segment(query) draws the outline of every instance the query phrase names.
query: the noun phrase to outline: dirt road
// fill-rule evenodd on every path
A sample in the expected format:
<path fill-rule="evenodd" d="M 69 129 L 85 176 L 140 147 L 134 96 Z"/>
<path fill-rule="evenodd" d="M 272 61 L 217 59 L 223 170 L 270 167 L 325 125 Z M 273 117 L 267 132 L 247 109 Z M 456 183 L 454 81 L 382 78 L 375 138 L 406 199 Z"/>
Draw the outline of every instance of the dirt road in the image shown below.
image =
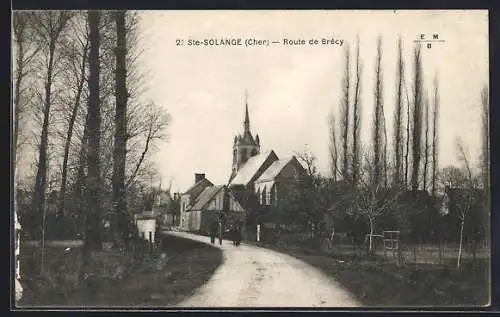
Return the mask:
<path fill-rule="evenodd" d="M 238 247 L 233 246 L 230 241 L 224 241 L 220 247 L 217 240 L 216 246 L 222 248 L 224 252 L 224 262 L 215 272 L 211 279 L 197 291 L 195 295 L 183 302 L 178 306 L 187 307 L 350 307 L 359 306 L 355 299 L 336 282 L 309 265 L 293 257 L 263 248 L 243 244 Z M 168 234 L 209 243 L 209 237 L 180 232 L 169 232 Z"/>

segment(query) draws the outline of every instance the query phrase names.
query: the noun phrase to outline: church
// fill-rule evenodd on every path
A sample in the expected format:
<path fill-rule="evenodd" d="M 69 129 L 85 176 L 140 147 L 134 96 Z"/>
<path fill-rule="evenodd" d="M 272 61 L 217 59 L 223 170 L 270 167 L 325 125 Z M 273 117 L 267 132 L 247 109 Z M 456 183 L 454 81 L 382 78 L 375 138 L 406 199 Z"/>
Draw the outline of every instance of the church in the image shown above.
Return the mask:
<path fill-rule="evenodd" d="M 258 134 L 253 137 L 250 128 L 250 120 L 248 106 L 246 101 L 243 128 L 243 133 L 235 136 L 233 144 L 233 157 L 231 174 L 228 183 L 231 190 L 245 209 L 247 214 L 247 222 L 252 228 L 254 224 L 261 223 L 268 223 L 273 226 L 272 216 L 273 210 L 277 210 L 290 195 L 291 191 L 294 190 L 298 179 L 306 176 L 306 172 L 304 168 L 295 156 L 279 158 L 274 150 L 261 151 L 261 141 Z"/>
<path fill-rule="evenodd" d="M 243 125 L 243 133 L 235 136 L 232 151 L 233 157 L 230 177 L 226 185 L 215 185 L 206 178 L 204 174 L 195 174 L 195 182 L 185 193 L 181 194 L 180 205 L 180 227 L 184 230 L 202 232 L 207 232 L 210 223 L 219 214 L 226 213 L 226 218 L 234 220 L 240 220 L 246 223 L 247 233 L 252 234 L 258 224 L 274 227 L 273 211 L 278 209 L 282 202 L 286 201 L 298 180 L 306 175 L 306 171 L 296 157 L 292 156 L 280 159 L 272 149 L 261 152 L 261 142 L 257 133 L 254 138 L 251 132 L 248 105 L 246 101 Z"/>

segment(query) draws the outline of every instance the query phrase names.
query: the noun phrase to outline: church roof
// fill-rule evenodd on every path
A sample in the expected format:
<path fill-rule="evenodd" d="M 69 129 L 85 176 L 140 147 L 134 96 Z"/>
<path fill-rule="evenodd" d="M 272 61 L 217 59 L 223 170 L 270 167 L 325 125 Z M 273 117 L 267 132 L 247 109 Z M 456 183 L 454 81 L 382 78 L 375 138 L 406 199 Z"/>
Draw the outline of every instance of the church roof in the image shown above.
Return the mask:
<path fill-rule="evenodd" d="M 246 185 L 251 182 L 254 178 L 258 177 L 257 173 L 261 170 L 263 165 L 270 159 L 274 161 L 278 160 L 278 158 L 272 149 L 271 151 L 267 151 L 257 155 L 250 157 L 246 163 L 240 168 L 235 176 L 230 183 L 232 185 Z"/>
<path fill-rule="evenodd" d="M 275 179 L 283 169 L 286 166 L 294 160 L 297 160 L 294 156 L 282 159 L 273 162 L 269 168 L 265 170 L 259 178 L 255 181 L 256 183 L 261 182 L 270 181 Z"/>

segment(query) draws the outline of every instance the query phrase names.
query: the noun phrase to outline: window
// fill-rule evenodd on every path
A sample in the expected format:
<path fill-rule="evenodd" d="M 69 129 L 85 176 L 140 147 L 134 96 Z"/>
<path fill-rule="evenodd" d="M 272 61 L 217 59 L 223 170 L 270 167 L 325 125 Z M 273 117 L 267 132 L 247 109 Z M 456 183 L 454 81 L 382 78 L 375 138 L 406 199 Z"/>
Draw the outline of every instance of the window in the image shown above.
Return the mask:
<path fill-rule="evenodd" d="M 268 196 L 269 197 L 268 204 L 270 205 L 274 205 L 275 201 L 275 187 L 274 185 L 270 188 Z"/>
<path fill-rule="evenodd" d="M 266 190 L 265 185 L 264 187 L 261 194 L 260 199 L 260 201 L 261 205 L 265 205 L 266 203 Z"/>
<path fill-rule="evenodd" d="M 265 199 L 266 203 L 264 204 L 268 205 L 271 205 L 272 204 L 271 200 L 272 188 L 270 188 L 266 193 L 266 201 Z"/>
<path fill-rule="evenodd" d="M 274 205 L 277 206 L 278 204 L 278 199 L 277 186 L 278 185 L 274 184 L 274 188 L 273 193 L 274 197 L 273 201 L 274 199 Z"/>
<path fill-rule="evenodd" d="M 247 161 L 247 150 L 244 148 L 242 148 L 241 151 L 241 162 L 244 163 Z"/>

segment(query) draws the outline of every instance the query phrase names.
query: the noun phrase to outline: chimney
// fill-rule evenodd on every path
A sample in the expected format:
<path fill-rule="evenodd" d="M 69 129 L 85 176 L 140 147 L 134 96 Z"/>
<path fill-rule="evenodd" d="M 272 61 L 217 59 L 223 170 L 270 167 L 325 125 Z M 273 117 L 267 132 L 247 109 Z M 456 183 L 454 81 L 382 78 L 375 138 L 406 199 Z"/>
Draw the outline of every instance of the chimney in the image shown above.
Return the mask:
<path fill-rule="evenodd" d="M 197 183 L 202 180 L 205 179 L 205 174 L 203 173 L 195 173 L 195 183 Z"/>

